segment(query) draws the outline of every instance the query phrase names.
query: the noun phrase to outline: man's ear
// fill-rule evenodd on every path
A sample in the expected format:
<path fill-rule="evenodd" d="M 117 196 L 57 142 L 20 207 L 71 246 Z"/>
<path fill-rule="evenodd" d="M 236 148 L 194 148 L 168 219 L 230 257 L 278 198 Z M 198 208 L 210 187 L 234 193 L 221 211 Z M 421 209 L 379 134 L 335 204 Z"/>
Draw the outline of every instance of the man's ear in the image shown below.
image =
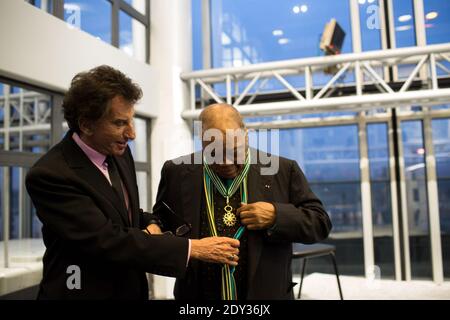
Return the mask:
<path fill-rule="evenodd" d="M 247 128 L 245 128 L 245 140 L 246 148 L 250 147 L 249 146 L 249 133 Z"/>
<path fill-rule="evenodd" d="M 92 122 L 87 120 L 81 119 L 79 121 L 79 126 L 80 130 L 83 135 L 90 136 L 93 134 L 94 130 L 93 131 L 93 126 Z"/>

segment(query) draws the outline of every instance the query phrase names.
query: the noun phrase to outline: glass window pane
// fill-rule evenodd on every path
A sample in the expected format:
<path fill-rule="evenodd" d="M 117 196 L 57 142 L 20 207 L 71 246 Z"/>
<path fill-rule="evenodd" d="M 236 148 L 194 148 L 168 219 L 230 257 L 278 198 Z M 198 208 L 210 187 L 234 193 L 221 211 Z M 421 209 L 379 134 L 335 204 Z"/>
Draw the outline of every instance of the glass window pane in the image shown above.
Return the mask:
<path fill-rule="evenodd" d="M 372 211 L 374 243 L 375 265 L 380 268 L 380 274 L 382 278 L 394 278 L 395 274 L 394 255 L 391 202 L 390 178 L 389 169 L 389 150 L 387 132 L 387 124 L 382 123 L 367 125 L 368 146 L 368 150 L 370 165 Z"/>
<path fill-rule="evenodd" d="M 146 14 L 146 4 L 147 0 L 125 0 L 125 2 L 132 6 L 135 9 L 144 15 Z"/>
<path fill-rule="evenodd" d="M 0 201 L 1 205 L 0 212 L 1 220 L 0 239 L 3 235 L 4 208 L 3 204 L 7 195 L 9 198 L 9 238 L 12 239 L 37 238 L 41 238 L 41 227 L 42 225 L 36 215 L 35 209 L 25 188 L 25 177 L 27 172 L 27 168 L 15 167 L 0 167 L 0 178 L 2 178 L 2 182 L 0 185 Z M 3 179 L 5 176 L 9 177 L 9 186 L 5 191 Z"/>
<path fill-rule="evenodd" d="M 49 13 L 53 13 L 52 12 L 53 1 L 49 1 L 35 0 L 34 1 L 30 0 L 24 0 L 27 2 L 31 4 L 40 9 Z"/>
<path fill-rule="evenodd" d="M 322 55 L 319 46 L 320 38 L 325 25 L 331 18 L 335 18 L 346 33 L 343 45 L 342 52 L 352 52 L 349 1 L 307 0 L 300 4 L 289 1 L 256 0 L 236 1 L 217 0 L 211 2 L 212 42 L 212 49 L 213 67 L 224 67 L 237 66 L 268 61 L 281 60 Z"/>
<path fill-rule="evenodd" d="M 193 69 L 196 70 L 203 69 L 203 60 L 202 37 L 202 29 L 201 4 L 202 0 L 192 0 L 192 34 L 193 40 L 192 38 L 193 54 Z"/>
<path fill-rule="evenodd" d="M 396 42 L 395 44 L 397 48 L 406 47 L 412 47 L 416 46 L 415 22 L 414 18 L 413 1 L 411 0 L 392 0 L 393 6 L 393 10 L 395 33 L 395 38 Z M 400 79 L 404 79 L 408 77 L 415 67 L 415 64 L 403 64 L 398 66 L 398 76 Z"/>
<path fill-rule="evenodd" d="M 393 6 L 393 13 L 395 32 L 396 46 L 397 48 L 414 46 L 416 45 L 415 34 L 415 28 L 414 17 L 413 4 L 412 0 L 392 0 Z"/>
<path fill-rule="evenodd" d="M 148 203 L 148 199 L 150 196 L 149 191 L 147 185 L 148 173 L 146 172 L 137 172 L 136 174 L 137 178 L 137 182 L 139 193 L 139 199 L 140 209 L 141 207 L 144 211 L 148 211 L 152 208 L 148 208 L 147 203 Z"/>
<path fill-rule="evenodd" d="M 427 44 L 445 43 L 450 42 L 450 1 L 434 0 L 424 0 L 424 6 L 425 16 Z"/>
<path fill-rule="evenodd" d="M 22 174 L 23 174 L 21 169 L 12 167 L 9 171 L 10 175 L 10 198 L 9 202 L 10 208 L 10 226 L 9 233 L 10 239 L 15 239 L 19 238 L 20 226 L 20 222 L 21 218 L 19 215 L 19 207 L 21 206 L 19 198 L 19 192 L 20 192 L 19 188 L 21 183 L 20 179 Z"/>
<path fill-rule="evenodd" d="M 112 28 L 111 23 L 111 3 L 107 0 L 66 0 L 64 4 L 64 19 L 68 25 L 82 30 L 98 38 L 107 43 L 111 43 L 111 32 Z"/>
<path fill-rule="evenodd" d="M 382 48 L 381 43 L 380 23 L 379 10 L 379 5 L 378 0 L 369 0 L 367 1 L 359 1 L 360 9 L 360 24 L 361 32 L 362 50 L 365 51 L 374 50 L 378 50 Z"/>
<path fill-rule="evenodd" d="M 407 200 L 409 240 L 411 264 L 411 274 L 413 278 L 424 278 L 431 279 L 431 266 L 429 225 L 426 182 L 425 153 L 423 138 L 423 130 L 421 121 L 405 121 L 401 123 L 403 147 Z"/>
<path fill-rule="evenodd" d="M 362 236 L 361 201 L 358 137 L 356 124 L 346 126 L 337 126 L 297 129 L 286 129 L 280 130 L 280 155 L 296 160 L 304 172 L 313 191 L 323 202 L 333 224 L 332 232 L 327 242 L 335 244 L 337 248 L 336 256 L 338 261 L 340 272 L 345 274 L 364 275 L 364 258 Z M 307 263 L 315 265 L 309 269 L 318 272 L 333 272 L 328 260 L 313 259 Z"/>
<path fill-rule="evenodd" d="M 129 15 L 122 11 L 121 11 L 119 15 L 119 45 L 120 49 L 127 53 L 129 56 L 133 57 L 142 62 L 146 62 L 146 38 L 145 34 L 146 30 L 145 26 L 136 19 L 132 19 Z"/>
<path fill-rule="evenodd" d="M 136 135 L 136 139 L 130 142 L 129 144 L 134 160 L 138 162 L 147 162 L 148 160 L 147 158 L 148 148 L 150 148 L 149 143 L 147 140 L 147 120 L 140 118 L 134 118 L 134 124 Z"/>
<path fill-rule="evenodd" d="M 9 197 L 9 224 L 8 261 L 10 267 L 22 267 L 31 268 L 30 271 L 35 270 L 39 270 L 42 258 L 45 248 L 42 240 L 41 225 L 36 216 L 35 211 L 30 198 L 26 192 L 24 180 L 28 169 L 17 167 L 0 167 L 0 174 L 2 181 L 5 176 L 9 176 L 9 185 L 5 188 L 4 183 L 0 184 L 0 203 L 4 203 L 5 197 Z M 3 245 L 0 246 L 0 266 L 4 265 Z M 2 204 L 0 211 L 0 215 L 3 223 L 4 215 L 4 209 Z M 3 225 L 0 230 L 1 242 L 3 239 Z"/>
<path fill-rule="evenodd" d="M 450 279 L 450 119 L 441 119 L 432 121 L 433 142 L 436 161 L 437 176 L 440 220 L 441 236 L 442 253 L 444 272 L 444 276 L 446 279 Z"/>
<path fill-rule="evenodd" d="M 450 109 L 450 104 L 446 104 L 444 105 L 432 106 L 432 110 L 446 110 Z"/>

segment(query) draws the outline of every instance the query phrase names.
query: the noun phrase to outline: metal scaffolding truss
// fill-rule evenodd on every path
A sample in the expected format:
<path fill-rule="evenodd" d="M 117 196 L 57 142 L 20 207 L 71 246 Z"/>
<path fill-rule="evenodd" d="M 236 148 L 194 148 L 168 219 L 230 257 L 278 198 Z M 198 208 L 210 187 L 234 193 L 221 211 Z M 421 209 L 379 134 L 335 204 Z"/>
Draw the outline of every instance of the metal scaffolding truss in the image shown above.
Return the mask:
<path fill-rule="evenodd" d="M 0 94 L 0 150 L 6 152 L 10 150 L 17 151 L 30 151 L 34 147 L 47 147 L 50 145 L 51 123 L 54 111 L 52 108 L 52 96 L 48 94 L 23 89 L 14 87 L 14 91 L 11 90 L 11 86 L 7 84 L 3 84 L 2 96 Z"/>
<path fill-rule="evenodd" d="M 51 97 L 48 95 L 36 92 L 26 91 L 20 88 L 18 93 L 9 93 L 9 85 L 4 85 L 4 89 L 3 96 L 0 96 L 0 110 L 2 111 L 0 117 L 0 125 L 1 123 L 0 133 L 10 132 L 8 133 L 19 132 L 41 130 L 45 128 L 49 131 L 49 127 L 51 112 Z"/>
<path fill-rule="evenodd" d="M 196 119 L 201 111 L 197 108 L 196 89 L 200 87 L 201 95 L 218 103 L 226 102 L 234 105 L 245 116 L 259 116 L 287 114 L 306 114 L 337 111 L 357 111 L 415 105 L 425 106 L 443 104 L 450 101 L 450 88 L 439 87 L 439 77 L 450 77 L 450 44 L 440 44 L 427 46 L 375 51 L 272 62 L 232 68 L 213 69 L 182 73 L 181 78 L 190 86 L 190 108 L 182 113 L 183 119 Z M 254 103 L 255 97 L 262 94 L 259 89 L 261 85 L 272 79 L 277 79 L 292 96 L 292 100 L 261 103 Z M 335 89 L 342 86 L 338 80 L 346 74 L 354 76 L 354 81 L 345 85 L 351 88 L 350 93 L 342 96 L 332 96 Z M 334 68 L 334 74 L 324 86 L 313 86 L 313 74 Z M 389 74 L 390 68 L 408 73 L 403 79 L 391 80 Z M 291 76 L 303 77 L 305 86 L 296 89 L 290 81 Z M 245 88 L 239 93 L 239 83 L 246 83 Z M 364 89 L 368 87 L 375 87 L 377 91 Z M 218 93 L 225 86 L 225 94 Z"/>

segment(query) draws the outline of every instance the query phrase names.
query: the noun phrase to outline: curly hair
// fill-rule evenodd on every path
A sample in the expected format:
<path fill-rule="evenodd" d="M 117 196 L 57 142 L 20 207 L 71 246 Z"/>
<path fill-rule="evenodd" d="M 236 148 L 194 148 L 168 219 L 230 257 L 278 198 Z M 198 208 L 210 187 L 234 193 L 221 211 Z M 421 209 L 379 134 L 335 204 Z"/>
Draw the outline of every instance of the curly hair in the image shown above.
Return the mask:
<path fill-rule="evenodd" d="M 71 85 L 68 91 L 65 95 L 62 106 L 64 113 L 64 117 L 68 124 L 70 129 L 78 133 L 80 132 L 80 120 L 86 120 L 94 122 L 103 117 L 109 110 L 111 100 L 116 96 L 120 96 L 128 102 L 134 104 L 142 98 L 142 89 L 128 77 L 120 71 L 106 65 L 102 65 L 85 72 L 78 73 L 71 81 Z"/>

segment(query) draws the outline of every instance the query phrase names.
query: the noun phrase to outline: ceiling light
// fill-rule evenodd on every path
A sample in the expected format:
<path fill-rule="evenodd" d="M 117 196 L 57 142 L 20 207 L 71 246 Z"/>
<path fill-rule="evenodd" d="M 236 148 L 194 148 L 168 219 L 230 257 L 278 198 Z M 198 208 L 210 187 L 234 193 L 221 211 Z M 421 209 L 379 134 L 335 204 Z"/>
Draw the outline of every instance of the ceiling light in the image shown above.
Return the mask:
<path fill-rule="evenodd" d="M 276 29 L 272 31 L 273 36 L 281 36 L 283 35 L 283 31 L 280 29 Z"/>
<path fill-rule="evenodd" d="M 300 11 L 300 7 L 298 6 L 294 6 L 293 9 L 292 9 L 295 14 L 298 14 Z"/>
<path fill-rule="evenodd" d="M 364 5 L 366 1 L 367 0 L 358 0 L 359 4 Z"/>
<path fill-rule="evenodd" d="M 429 20 L 435 19 L 438 15 L 438 12 L 434 11 L 430 12 L 426 14 L 426 19 Z"/>
<path fill-rule="evenodd" d="M 412 16 L 408 14 L 409 15 L 403 15 L 398 17 L 398 21 L 403 22 L 405 22 L 411 20 Z"/>
<path fill-rule="evenodd" d="M 300 8 L 301 12 L 305 13 L 306 11 L 307 13 L 308 7 L 307 5 L 306 5 L 302 5 Z"/>
<path fill-rule="evenodd" d="M 291 41 L 287 38 L 280 38 L 278 41 L 278 42 L 280 45 L 284 45 L 290 42 Z"/>

